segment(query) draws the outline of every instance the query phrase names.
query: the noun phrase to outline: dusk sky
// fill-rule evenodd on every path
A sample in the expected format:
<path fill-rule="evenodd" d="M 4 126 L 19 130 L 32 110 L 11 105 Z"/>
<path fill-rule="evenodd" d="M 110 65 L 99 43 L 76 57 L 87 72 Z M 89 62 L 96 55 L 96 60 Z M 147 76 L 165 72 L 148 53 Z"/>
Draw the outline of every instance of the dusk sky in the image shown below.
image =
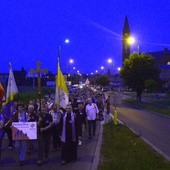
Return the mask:
<path fill-rule="evenodd" d="M 47 68 L 54 73 L 56 73 L 57 67 L 57 61 L 58 45 L 61 44 L 61 68 L 64 73 L 73 67 L 67 63 L 70 58 L 74 59 L 74 66 L 82 73 L 90 73 L 100 69 L 103 65 L 107 71 L 108 68 L 115 72 L 122 64 L 122 31 L 126 14 L 128 17 L 131 33 L 136 38 L 136 42 L 131 48 L 131 52 L 136 51 L 139 44 L 141 52 L 150 52 L 163 50 L 165 48 L 170 48 L 170 0 L 140 0 L 136 1 L 132 0 L 70 0 L 0 0 L 0 72 L 8 72 L 9 67 L 8 62 L 12 62 L 13 70 L 20 70 L 22 66 L 28 71 L 29 70 L 36 67 L 36 62 L 41 60 L 43 68 Z M 107 62 L 107 58 L 112 58 L 114 62 L 111 66 Z M 65 38 L 69 38 L 70 42 L 69 44 L 64 44 Z"/>

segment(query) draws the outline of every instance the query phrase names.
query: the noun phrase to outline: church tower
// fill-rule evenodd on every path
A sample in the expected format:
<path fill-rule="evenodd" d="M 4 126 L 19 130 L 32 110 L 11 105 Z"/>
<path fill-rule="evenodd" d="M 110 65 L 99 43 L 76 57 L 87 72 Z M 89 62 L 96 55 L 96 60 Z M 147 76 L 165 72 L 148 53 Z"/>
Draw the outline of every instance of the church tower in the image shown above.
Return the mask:
<path fill-rule="evenodd" d="M 130 44 L 128 44 L 128 41 L 127 41 L 130 36 L 130 29 L 128 20 L 127 16 L 126 16 L 123 29 L 122 34 L 122 65 L 123 67 L 124 60 L 129 57 L 130 53 Z"/>

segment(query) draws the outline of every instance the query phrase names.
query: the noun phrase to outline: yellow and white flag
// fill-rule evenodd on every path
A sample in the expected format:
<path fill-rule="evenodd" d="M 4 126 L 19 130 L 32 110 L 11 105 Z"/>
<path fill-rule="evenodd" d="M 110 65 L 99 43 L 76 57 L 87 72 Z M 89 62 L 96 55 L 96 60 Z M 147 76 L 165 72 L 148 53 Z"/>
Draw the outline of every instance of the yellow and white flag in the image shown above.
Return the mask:
<path fill-rule="evenodd" d="M 6 99 L 6 103 L 5 108 L 3 112 L 3 114 L 6 118 L 11 119 L 13 119 L 13 111 L 16 109 L 14 105 L 14 100 L 15 98 L 18 94 L 18 90 L 15 80 L 14 75 L 13 73 L 11 64 L 10 63 L 9 75 L 7 88 Z"/>
<path fill-rule="evenodd" d="M 61 71 L 59 61 L 58 62 L 58 75 L 56 77 L 56 90 L 55 99 L 55 103 L 56 103 L 60 106 L 58 107 L 63 107 L 65 110 L 65 108 L 69 101 L 68 96 L 68 91 L 65 81 L 64 77 Z"/>
<path fill-rule="evenodd" d="M 6 103 L 8 103 L 14 100 L 14 97 L 18 94 L 18 90 L 15 80 L 14 75 L 12 70 L 12 66 L 10 64 L 9 75 L 7 88 L 6 99 Z"/>

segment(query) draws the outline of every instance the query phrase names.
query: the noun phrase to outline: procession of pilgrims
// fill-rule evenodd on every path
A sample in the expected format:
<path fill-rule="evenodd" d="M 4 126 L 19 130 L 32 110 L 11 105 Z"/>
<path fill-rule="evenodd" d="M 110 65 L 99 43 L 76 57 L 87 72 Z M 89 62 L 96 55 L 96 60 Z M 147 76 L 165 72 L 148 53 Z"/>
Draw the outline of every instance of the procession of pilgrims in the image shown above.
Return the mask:
<path fill-rule="evenodd" d="M 24 166 L 27 155 L 31 156 L 37 150 L 37 163 L 39 166 L 43 165 L 44 161 L 49 159 L 51 151 L 54 152 L 60 152 L 61 162 L 61 166 L 69 162 L 73 162 L 77 160 L 77 149 L 83 145 L 83 136 L 86 132 L 89 140 L 91 140 L 96 134 L 96 120 L 102 120 L 103 116 L 102 114 L 104 110 L 105 104 L 105 98 L 104 94 L 96 94 L 91 90 L 84 89 L 80 92 L 73 93 L 69 95 L 69 102 L 64 109 L 56 104 L 54 99 L 49 96 L 45 98 L 41 99 L 41 103 L 37 100 L 31 100 L 26 105 L 21 102 L 15 103 L 13 109 L 13 118 L 8 118 L 4 116 L 5 107 L 6 103 L 2 103 L 0 113 L 0 160 L 3 160 L 3 156 L 2 147 L 4 139 L 8 140 L 8 149 L 13 150 L 17 150 L 16 158 L 18 161 L 19 166 Z M 37 122 L 37 140 L 13 140 L 12 135 L 13 122 Z"/>

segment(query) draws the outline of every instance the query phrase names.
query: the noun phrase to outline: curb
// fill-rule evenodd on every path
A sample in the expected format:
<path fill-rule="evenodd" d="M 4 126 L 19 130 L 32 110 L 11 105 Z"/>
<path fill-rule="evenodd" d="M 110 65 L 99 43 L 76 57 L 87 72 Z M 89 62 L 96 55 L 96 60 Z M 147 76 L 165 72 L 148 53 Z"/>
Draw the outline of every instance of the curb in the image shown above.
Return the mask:
<path fill-rule="evenodd" d="M 95 149 L 93 157 L 93 160 L 91 165 L 89 169 L 90 170 L 97 170 L 99 162 L 100 156 L 100 151 L 102 142 L 103 134 L 103 124 L 100 124 L 100 127 L 98 136 Z"/>
<path fill-rule="evenodd" d="M 153 111 L 148 109 L 143 108 L 139 106 L 134 105 L 129 103 L 123 103 L 123 104 L 128 106 L 129 104 L 129 106 L 139 108 L 147 111 L 158 115 L 163 117 L 170 118 L 170 116 L 162 114 L 158 112 Z"/>

